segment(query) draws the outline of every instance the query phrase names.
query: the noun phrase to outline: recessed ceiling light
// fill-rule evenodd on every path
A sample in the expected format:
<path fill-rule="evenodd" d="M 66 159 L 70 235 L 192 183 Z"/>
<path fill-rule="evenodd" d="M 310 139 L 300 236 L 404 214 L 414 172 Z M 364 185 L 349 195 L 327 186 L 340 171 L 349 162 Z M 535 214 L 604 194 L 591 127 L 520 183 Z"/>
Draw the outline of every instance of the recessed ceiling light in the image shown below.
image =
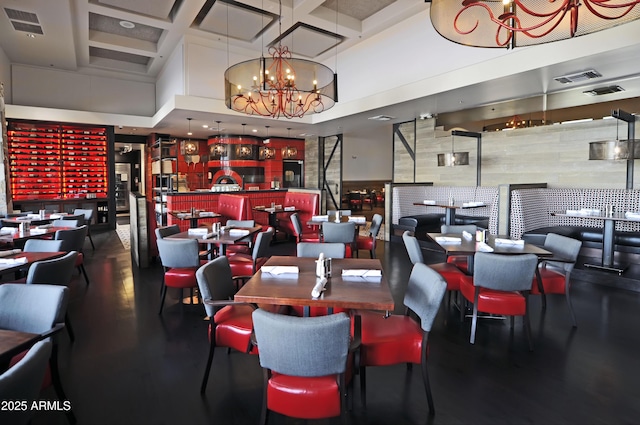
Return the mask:
<path fill-rule="evenodd" d="M 131 29 L 135 28 L 135 24 L 129 21 L 123 20 L 119 22 L 120 26 L 127 29 Z"/>
<path fill-rule="evenodd" d="M 258 130 L 257 129 L 253 129 L 252 132 L 257 133 Z"/>
<path fill-rule="evenodd" d="M 206 124 L 203 124 L 202 127 L 204 128 L 208 128 L 210 127 Z"/>

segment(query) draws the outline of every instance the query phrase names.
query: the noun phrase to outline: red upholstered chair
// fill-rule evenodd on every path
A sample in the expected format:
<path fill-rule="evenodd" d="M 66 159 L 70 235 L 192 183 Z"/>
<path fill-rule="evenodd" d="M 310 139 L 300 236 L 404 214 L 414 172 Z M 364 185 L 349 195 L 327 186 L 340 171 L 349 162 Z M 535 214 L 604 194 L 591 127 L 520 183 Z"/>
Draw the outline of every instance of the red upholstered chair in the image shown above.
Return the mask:
<path fill-rule="evenodd" d="M 375 253 L 377 236 L 379 232 L 383 219 L 383 217 L 379 214 L 374 214 L 372 218 L 371 225 L 369 231 L 369 236 L 362 236 L 358 235 L 356 239 L 356 246 L 357 248 L 356 255 L 359 256 L 358 251 L 361 250 L 369 250 L 371 258 L 375 258 Z"/>
<path fill-rule="evenodd" d="M 300 220 L 298 213 L 293 213 L 290 217 L 291 222 L 293 227 L 293 231 L 296 238 L 297 242 L 320 242 L 320 236 L 317 230 L 313 231 L 309 230 L 309 227 L 303 226 Z"/>
<path fill-rule="evenodd" d="M 375 366 L 384 366 L 402 363 L 420 364 L 430 412 L 435 413 L 434 405 L 429 380 L 427 366 L 427 360 L 429 349 L 428 338 L 436 315 L 443 298 L 447 285 L 442 276 L 422 263 L 417 263 L 413 267 L 405 294 L 404 303 L 407 315 L 392 315 L 387 317 L 383 314 L 378 312 L 366 312 L 360 311 L 361 332 L 360 381 L 362 403 L 366 406 L 366 367 Z M 419 320 L 415 320 L 409 314 L 412 310 Z"/>
<path fill-rule="evenodd" d="M 238 253 L 227 256 L 234 280 L 248 278 L 257 272 L 268 259 L 267 254 L 274 233 L 274 229 L 270 227 L 265 231 L 258 233 L 252 251 L 251 256 L 243 253 Z"/>
<path fill-rule="evenodd" d="M 247 196 L 228 194 L 219 194 L 218 203 L 216 211 L 217 213 L 223 215 L 220 219 L 221 222 L 225 222 L 228 220 L 241 220 L 252 219 L 249 200 Z"/>
<path fill-rule="evenodd" d="M 349 207 L 354 210 L 358 210 L 358 209 L 362 210 L 363 202 L 363 195 L 359 192 L 349 192 L 348 195 Z"/>
<path fill-rule="evenodd" d="M 475 239 L 476 231 L 478 230 L 476 225 L 441 225 L 441 233 L 446 234 L 456 234 L 462 236 L 463 232 L 467 232 L 471 234 Z M 469 272 L 468 263 L 468 256 L 447 256 L 447 262 L 456 265 L 460 269 L 466 274 L 470 273 Z"/>
<path fill-rule="evenodd" d="M 249 236 L 234 244 L 228 244 L 225 249 L 227 255 L 239 253 L 251 255 L 253 242 L 254 244 L 253 236 Z M 227 220 L 226 226 L 241 227 L 247 227 L 247 228 L 255 226 L 255 220 Z"/>
<path fill-rule="evenodd" d="M 510 316 L 512 329 L 514 324 L 514 316 L 523 316 L 524 328 L 528 341 L 530 350 L 533 350 L 528 312 L 528 295 L 531 288 L 531 283 L 539 260 L 534 254 L 507 255 L 479 252 L 475 254 L 473 276 L 465 276 L 461 283 L 460 290 L 465 299 L 473 304 L 473 313 L 470 342 L 475 343 L 478 312 Z"/>
<path fill-rule="evenodd" d="M 283 202 L 283 207 L 294 207 L 300 219 L 300 222 L 303 229 L 303 233 L 308 233 L 313 230 L 305 224 L 312 219 L 312 216 L 319 213 L 319 193 L 297 192 L 288 191 Z M 291 236 L 296 234 L 291 221 L 286 214 L 280 214 L 278 222 L 278 229 Z"/>
<path fill-rule="evenodd" d="M 546 308 L 546 294 L 564 294 L 573 323 L 573 327 L 577 327 L 576 319 L 573 310 L 570 295 L 570 274 L 573 269 L 579 254 L 582 243 L 581 241 L 553 233 L 549 233 L 546 237 L 544 245 L 545 249 L 553 253 L 553 257 L 548 259 L 543 259 L 538 267 L 537 272 L 532 285 L 531 294 L 536 295 L 542 295 L 542 302 L 543 308 Z"/>
<path fill-rule="evenodd" d="M 459 291 L 461 280 L 466 276 L 463 272 L 453 264 L 445 263 L 434 263 L 427 266 L 439 273 L 444 279 L 447 284 L 448 298 L 449 305 L 451 301 L 451 292 Z M 405 231 L 402 236 L 404 244 L 412 264 L 424 263 L 424 259 L 422 253 L 418 240 L 407 231 Z M 462 321 L 464 312 L 463 308 L 460 308 L 460 316 Z"/>
<path fill-rule="evenodd" d="M 344 313 L 318 317 L 296 317 L 271 313 L 260 308 L 253 312 L 254 331 L 259 351 L 260 363 L 264 371 L 264 389 L 262 413 L 260 423 L 265 425 L 269 411 L 292 417 L 304 419 L 318 419 L 342 416 L 346 409 L 347 382 L 350 382 L 350 335 L 350 317 Z"/>
<path fill-rule="evenodd" d="M 216 347 L 228 347 L 242 352 L 255 354 L 257 351 L 252 347 L 251 338 L 253 326 L 251 314 L 255 308 L 250 304 L 242 303 L 232 301 L 235 290 L 227 257 L 222 256 L 215 259 L 200 267 L 196 273 L 197 282 L 202 299 L 205 311 L 209 319 L 208 336 L 210 343 L 208 358 L 201 386 L 200 392 L 205 393 L 214 353 Z"/>
<path fill-rule="evenodd" d="M 164 304 L 168 287 L 179 288 L 182 295 L 182 290 L 186 288 L 191 289 L 191 295 L 193 295 L 193 288 L 198 287 L 195 274 L 201 264 L 199 256 L 199 248 L 197 240 L 193 239 L 171 239 L 163 238 L 156 241 L 164 272 L 160 309 L 158 314 L 162 314 Z"/>

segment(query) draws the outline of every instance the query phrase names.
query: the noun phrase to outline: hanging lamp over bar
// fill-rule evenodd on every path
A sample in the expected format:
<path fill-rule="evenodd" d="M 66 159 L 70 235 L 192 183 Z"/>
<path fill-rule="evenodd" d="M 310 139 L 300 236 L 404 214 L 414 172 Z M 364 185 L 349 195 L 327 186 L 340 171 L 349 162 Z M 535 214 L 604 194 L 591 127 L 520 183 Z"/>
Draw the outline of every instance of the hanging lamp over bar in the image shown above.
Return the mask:
<path fill-rule="evenodd" d="M 465 0 L 461 1 L 445 0 L 431 0 L 430 15 L 433 26 L 441 36 L 459 44 L 476 47 L 502 47 L 513 48 L 540 44 L 572 38 L 606 29 L 635 20 L 640 18 L 640 0 L 484 0 Z"/>
<path fill-rule="evenodd" d="M 437 157 L 438 166 L 450 166 L 469 165 L 469 152 L 455 152 L 454 139 L 457 132 L 452 132 L 451 137 L 451 151 L 449 152 L 438 154 Z"/>
<path fill-rule="evenodd" d="M 635 131 L 635 116 L 619 109 L 612 111 L 611 116 L 617 119 L 616 126 L 616 140 L 597 141 L 589 143 L 589 160 L 619 160 L 640 159 L 640 140 L 633 139 Z M 620 121 L 627 122 L 627 139 L 619 140 L 619 125 Z"/>

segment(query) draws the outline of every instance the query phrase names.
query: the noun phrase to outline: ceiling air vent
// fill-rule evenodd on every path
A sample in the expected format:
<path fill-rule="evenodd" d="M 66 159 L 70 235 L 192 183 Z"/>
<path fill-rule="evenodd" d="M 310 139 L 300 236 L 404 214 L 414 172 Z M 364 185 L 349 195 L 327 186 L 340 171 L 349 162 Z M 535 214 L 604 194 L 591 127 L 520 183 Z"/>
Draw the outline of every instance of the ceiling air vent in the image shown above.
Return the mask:
<path fill-rule="evenodd" d="M 33 23 L 38 24 L 39 22 L 37 15 L 33 13 L 29 12 L 12 9 L 8 8 L 4 8 L 5 12 L 10 20 L 15 20 Z"/>
<path fill-rule="evenodd" d="M 19 22 L 15 21 L 11 21 L 11 22 L 13 26 L 16 31 L 21 31 L 34 34 L 43 34 L 42 27 L 36 25 Z"/>
<path fill-rule="evenodd" d="M 395 117 L 384 115 L 376 115 L 378 116 L 374 116 L 367 118 L 370 120 L 384 121 L 388 121 L 394 119 Z"/>
<path fill-rule="evenodd" d="M 618 92 L 624 91 L 625 90 L 621 87 L 617 85 L 611 85 L 613 86 L 602 87 L 589 90 L 582 92 L 586 95 L 592 96 L 596 96 L 615 93 Z"/>
<path fill-rule="evenodd" d="M 554 80 L 559 82 L 563 84 L 580 82 L 601 77 L 603 75 L 594 70 L 587 70 L 589 71 L 584 71 L 577 73 L 565 75 L 563 76 L 555 77 Z"/>

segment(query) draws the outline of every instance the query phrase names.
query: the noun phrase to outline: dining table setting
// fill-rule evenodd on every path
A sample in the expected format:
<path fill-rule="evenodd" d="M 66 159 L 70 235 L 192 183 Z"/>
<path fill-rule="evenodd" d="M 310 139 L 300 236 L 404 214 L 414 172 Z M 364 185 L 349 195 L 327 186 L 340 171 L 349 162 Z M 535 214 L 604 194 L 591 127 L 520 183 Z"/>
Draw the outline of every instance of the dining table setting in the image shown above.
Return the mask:
<path fill-rule="evenodd" d="M 251 237 L 263 229 L 260 225 L 250 227 L 228 226 L 220 226 L 219 223 L 207 223 L 198 227 L 189 229 L 185 231 L 165 237 L 168 239 L 196 239 L 200 244 L 207 245 L 210 253 L 213 245 L 219 245 L 221 250 L 220 255 L 226 255 L 226 245 L 235 244 L 248 237 Z"/>

